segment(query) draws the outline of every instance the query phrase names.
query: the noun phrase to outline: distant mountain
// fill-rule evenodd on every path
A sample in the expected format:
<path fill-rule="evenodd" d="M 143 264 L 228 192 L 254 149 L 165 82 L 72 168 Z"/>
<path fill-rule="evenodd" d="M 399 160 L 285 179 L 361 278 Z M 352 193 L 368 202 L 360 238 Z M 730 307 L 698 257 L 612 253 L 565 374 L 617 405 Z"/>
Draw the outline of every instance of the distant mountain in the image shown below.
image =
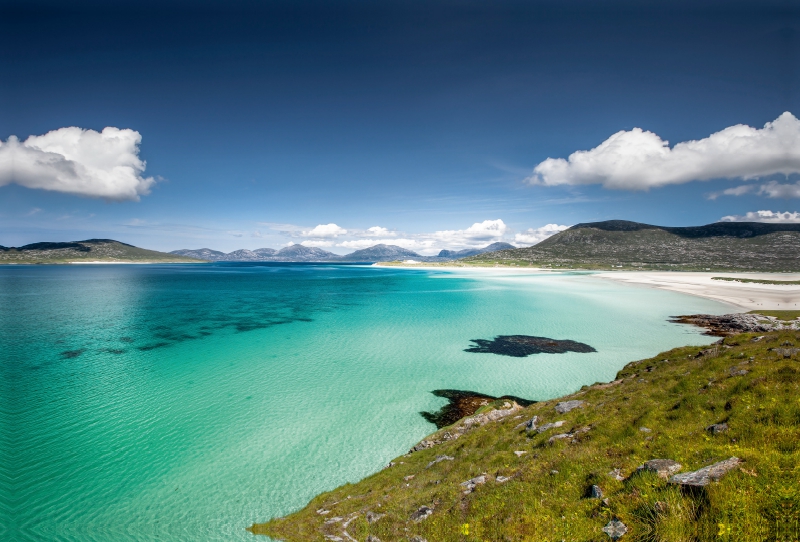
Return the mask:
<path fill-rule="evenodd" d="M 271 258 L 272 261 L 299 262 L 313 262 L 334 261 L 340 258 L 339 256 L 330 252 L 314 247 L 307 247 L 299 244 L 295 244 L 277 251 Z"/>
<path fill-rule="evenodd" d="M 124 243 L 109 239 L 89 239 L 89 240 L 70 242 L 43 242 L 30 244 L 19 247 L 0 247 L 0 264 L 7 264 L 11 263 L 24 264 L 88 262 L 152 262 L 156 263 L 185 262 L 200 262 L 195 258 L 143 249 Z"/>
<path fill-rule="evenodd" d="M 229 253 L 226 253 L 206 248 L 194 250 L 186 249 L 172 251 L 169 253 L 209 261 L 271 261 L 271 257 L 276 253 L 276 249 L 266 248 L 262 248 L 251 251 L 246 249 L 237 250 Z"/>
<path fill-rule="evenodd" d="M 425 258 L 415 252 L 395 245 L 378 244 L 368 248 L 359 250 L 344 256 L 338 257 L 342 261 L 377 262 L 378 261 L 389 261 L 409 259 L 421 260 Z"/>
<path fill-rule="evenodd" d="M 783 224 L 736 222 L 722 222 L 696 227 L 665 227 L 619 220 L 578 224 L 531 247 L 488 253 L 466 258 L 463 262 L 484 265 L 492 263 L 513 263 L 537 266 L 600 269 L 641 269 L 739 271 L 800 271 L 800 224 Z"/>
<path fill-rule="evenodd" d="M 186 249 L 171 251 L 170 254 L 209 261 L 218 261 L 223 260 L 226 255 L 225 253 L 206 248 L 194 250 Z"/>
<path fill-rule="evenodd" d="M 477 249 L 466 249 L 458 251 L 446 250 L 441 250 L 438 255 L 441 258 L 458 259 L 501 250 L 514 249 L 517 247 L 505 242 L 495 242 L 483 248 Z"/>

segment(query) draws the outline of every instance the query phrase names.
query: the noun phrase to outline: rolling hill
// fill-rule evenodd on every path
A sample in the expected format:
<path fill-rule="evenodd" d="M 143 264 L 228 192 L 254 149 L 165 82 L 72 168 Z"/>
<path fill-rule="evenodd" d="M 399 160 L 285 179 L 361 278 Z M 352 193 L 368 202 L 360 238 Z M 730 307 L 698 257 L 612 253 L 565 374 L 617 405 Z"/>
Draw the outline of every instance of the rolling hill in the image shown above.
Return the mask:
<path fill-rule="evenodd" d="M 125 243 L 109 239 L 89 239 L 89 240 L 70 242 L 43 242 L 30 244 L 19 247 L 0 247 L 0 264 L 50 264 L 80 262 L 117 262 L 121 263 L 134 262 L 143 263 L 147 262 L 160 263 L 200 263 L 204 260 L 139 248 Z"/>
<path fill-rule="evenodd" d="M 800 224 L 736 223 L 724 222 L 695 227 L 664 227 L 619 220 L 578 224 L 531 247 L 502 251 L 465 258 L 459 262 L 474 265 L 523 265 L 593 269 L 649 269 L 695 271 L 745 271 L 788 272 L 800 270 Z"/>

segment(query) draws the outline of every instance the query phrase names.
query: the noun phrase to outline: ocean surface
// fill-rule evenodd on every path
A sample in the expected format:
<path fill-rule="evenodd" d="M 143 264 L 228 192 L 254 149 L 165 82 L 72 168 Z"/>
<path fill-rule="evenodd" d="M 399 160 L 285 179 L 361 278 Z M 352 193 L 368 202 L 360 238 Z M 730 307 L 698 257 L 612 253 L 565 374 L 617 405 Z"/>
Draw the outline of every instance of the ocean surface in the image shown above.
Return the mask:
<path fill-rule="evenodd" d="M 584 384 L 610 380 L 625 363 L 683 344 L 706 344 L 715 340 L 690 327 L 667 322 L 671 314 L 729 312 L 725 305 L 680 294 L 621 285 L 582 274 L 513 275 L 509 272 L 452 272 L 351 266 L 272 264 L 0 266 L 0 540 L 121 541 L 252 540 L 245 526 L 296 510 L 318 493 L 375 472 L 435 429 L 417 413 L 441 407 L 445 401 L 430 394 L 433 389 L 451 388 L 543 400 L 574 391 Z M 523 358 L 465 352 L 471 341 L 511 333 L 581 341 L 598 349 L 596 353 L 541 354 Z"/>

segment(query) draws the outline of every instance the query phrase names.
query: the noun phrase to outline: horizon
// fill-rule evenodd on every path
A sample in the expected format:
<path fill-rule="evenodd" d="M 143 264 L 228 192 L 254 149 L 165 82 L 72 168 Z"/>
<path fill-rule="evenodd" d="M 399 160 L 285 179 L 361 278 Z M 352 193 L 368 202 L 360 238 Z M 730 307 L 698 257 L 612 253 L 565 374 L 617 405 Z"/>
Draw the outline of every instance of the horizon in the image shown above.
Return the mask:
<path fill-rule="evenodd" d="M 800 8 L 777 2 L 675 2 L 662 7 L 615 0 L 607 3 L 503 2 L 489 6 L 477 2 L 385 3 L 378 5 L 349 0 L 332 5 L 324 2 L 208 2 L 187 7 L 181 2 L 112 7 L 87 0 L 66 6 L 51 2 L 12 3 L 0 25 L 8 39 L 28 46 L 0 54 L 0 65 L 9 76 L 0 86 L 0 100 L 16 106 L 0 112 L 0 244 L 9 246 L 105 237 L 160 251 L 205 248 L 226 252 L 302 244 L 342 255 L 378 244 L 396 245 L 424 256 L 504 242 L 529 247 L 576 223 L 621 219 L 665 226 L 696 226 L 721 221 L 800 222 L 800 101 L 796 63 L 800 50 Z"/>

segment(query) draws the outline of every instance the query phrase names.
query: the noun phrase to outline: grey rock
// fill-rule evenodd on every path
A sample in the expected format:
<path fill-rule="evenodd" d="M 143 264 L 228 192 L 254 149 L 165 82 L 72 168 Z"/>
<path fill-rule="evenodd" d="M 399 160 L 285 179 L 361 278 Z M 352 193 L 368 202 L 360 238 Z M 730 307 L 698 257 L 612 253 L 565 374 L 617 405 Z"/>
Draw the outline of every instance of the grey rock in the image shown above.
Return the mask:
<path fill-rule="evenodd" d="M 641 432 L 649 433 L 652 432 L 652 429 L 645 427 L 640 427 L 639 430 Z"/>
<path fill-rule="evenodd" d="M 698 470 L 672 476 L 669 480 L 670 483 L 678 484 L 686 486 L 703 487 L 707 485 L 712 481 L 718 481 L 723 475 L 739 466 L 742 462 L 739 458 L 735 457 L 730 458 L 716 463 Z"/>
<path fill-rule="evenodd" d="M 510 477 L 501 476 L 497 476 L 495 480 L 499 483 L 504 483 L 511 479 Z"/>
<path fill-rule="evenodd" d="M 538 416 L 534 416 L 533 418 L 517 426 L 515 429 L 523 428 L 527 431 L 535 431 L 537 428 Z"/>
<path fill-rule="evenodd" d="M 367 520 L 370 524 L 375 522 L 385 516 L 385 514 L 381 514 L 370 511 L 367 511 L 365 515 L 365 516 Z"/>
<path fill-rule="evenodd" d="M 325 521 L 325 524 L 331 524 L 340 522 L 344 519 L 341 517 L 336 516 Z"/>
<path fill-rule="evenodd" d="M 557 428 L 558 428 L 564 425 L 565 421 L 561 420 L 554 422 L 545 424 L 540 427 L 536 430 L 538 433 L 542 433 L 550 429 Z"/>
<path fill-rule="evenodd" d="M 473 492 L 477 485 L 485 484 L 486 480 L 486 475 L 481 475 L 461 483 L 460 485 L 465 488 L 465 493 Z"/>
<path fill-rule="evenodd" d="M 518 450 L 513 453 L 518 457 L 520 457 L 529 452 L 525 451 Z"/>
<path fill-rule="evenodd" d="M 560 433 L 562 434 L 557 434 L 552 436 L 548 439 L 548 443 L 553 443 L 559 440 L 571 438 L 569 437 L 573 436 L 569 433 Z"/>
<path fill-rule="evenodd" d="M 366 542 L 381 542 L 381 540 L 377 537 L 373 535 L 369 535 L 366 540 Z"/>
<path fill-rule="evenodd" d="M 717 423 L 719 424 L 714 424 L 707 427 L 706 430 L 715 435 L 723 433 L 728 431 L 729 427 L 727 423 Z"/>
<path fill-rule="evenodd" d="M 665 479 L 679 471 L 683 466 L 679 463 L 670 459 L 652 459 L 637 468 L 637 472 L 652 472 L 657 474 L 661 478 Z"/>
<path fill-rule="evenodd" d="M 325 515 L 330 513 L 330 510 L 327 510 L 323 508 L 321 508 L 316 510 L 316 513 L 320 515 Z"/>
<path fill-rule="evenodd" d="M 618 481 L 622 481 L 625 479 L 620 469 L 617 468 L 609 472 L 608 475 L 614 479 Z"/>
<path fill-rule="evenodd" d="M 589 489 L 588 494 L 589 498 L 594 499 L 602 499 L 603 497 L 603 493 L 600 487 L 596 485 L 592 485 Z"/>
<path fill-rule="evenodd" d="M 604 526 L 602 530 L 613 540 L 617 540 L 627 533 L 627 526 L 622 522 L 616 519 L 614 519 Z"/>
<path fill-rule="evenodd" d="M 421 506 L 418 510 L 411 514 L 411 518 L 413 521 L 418 522 L 422 521 L 427 518 L 433 513 L 433 509 L 427 506 Z"/>
<path fill-rule="evenodd" d="M 561 402 L 556 405 L 555 409 L 558 413 L 563 414 L 568 412 L 576 408 L 582 407 L 585 403 L 585 401 L 579 400 L 571 400 L 569 401 Z"/>
<path fill-rule="evenodd" d="M 427 540 L 419 536 L 412 536 L 409 540 L 409 542 L 427 542 Z"/>
<path fill-rule="evenodd" d="M 333 542 L 343 542 L 343 538 L 333 535 L 327 535 L 328 534 L 324 535 L 325 539 L 330 541 Z"/>
<path fill-rule="evenodd" d="M 442 461 L 453 461 L 455 457 L 444 455 L 439 455 L 432 461 L 428 464 L 426 468 L 429 468 L 434 465 Z"/>
<path fill-rule="evenodd" d="M 560 473 L 559 472 L 559 471 L 554 469 L 550 471 L 550 475 L 554 476 Z"/>

